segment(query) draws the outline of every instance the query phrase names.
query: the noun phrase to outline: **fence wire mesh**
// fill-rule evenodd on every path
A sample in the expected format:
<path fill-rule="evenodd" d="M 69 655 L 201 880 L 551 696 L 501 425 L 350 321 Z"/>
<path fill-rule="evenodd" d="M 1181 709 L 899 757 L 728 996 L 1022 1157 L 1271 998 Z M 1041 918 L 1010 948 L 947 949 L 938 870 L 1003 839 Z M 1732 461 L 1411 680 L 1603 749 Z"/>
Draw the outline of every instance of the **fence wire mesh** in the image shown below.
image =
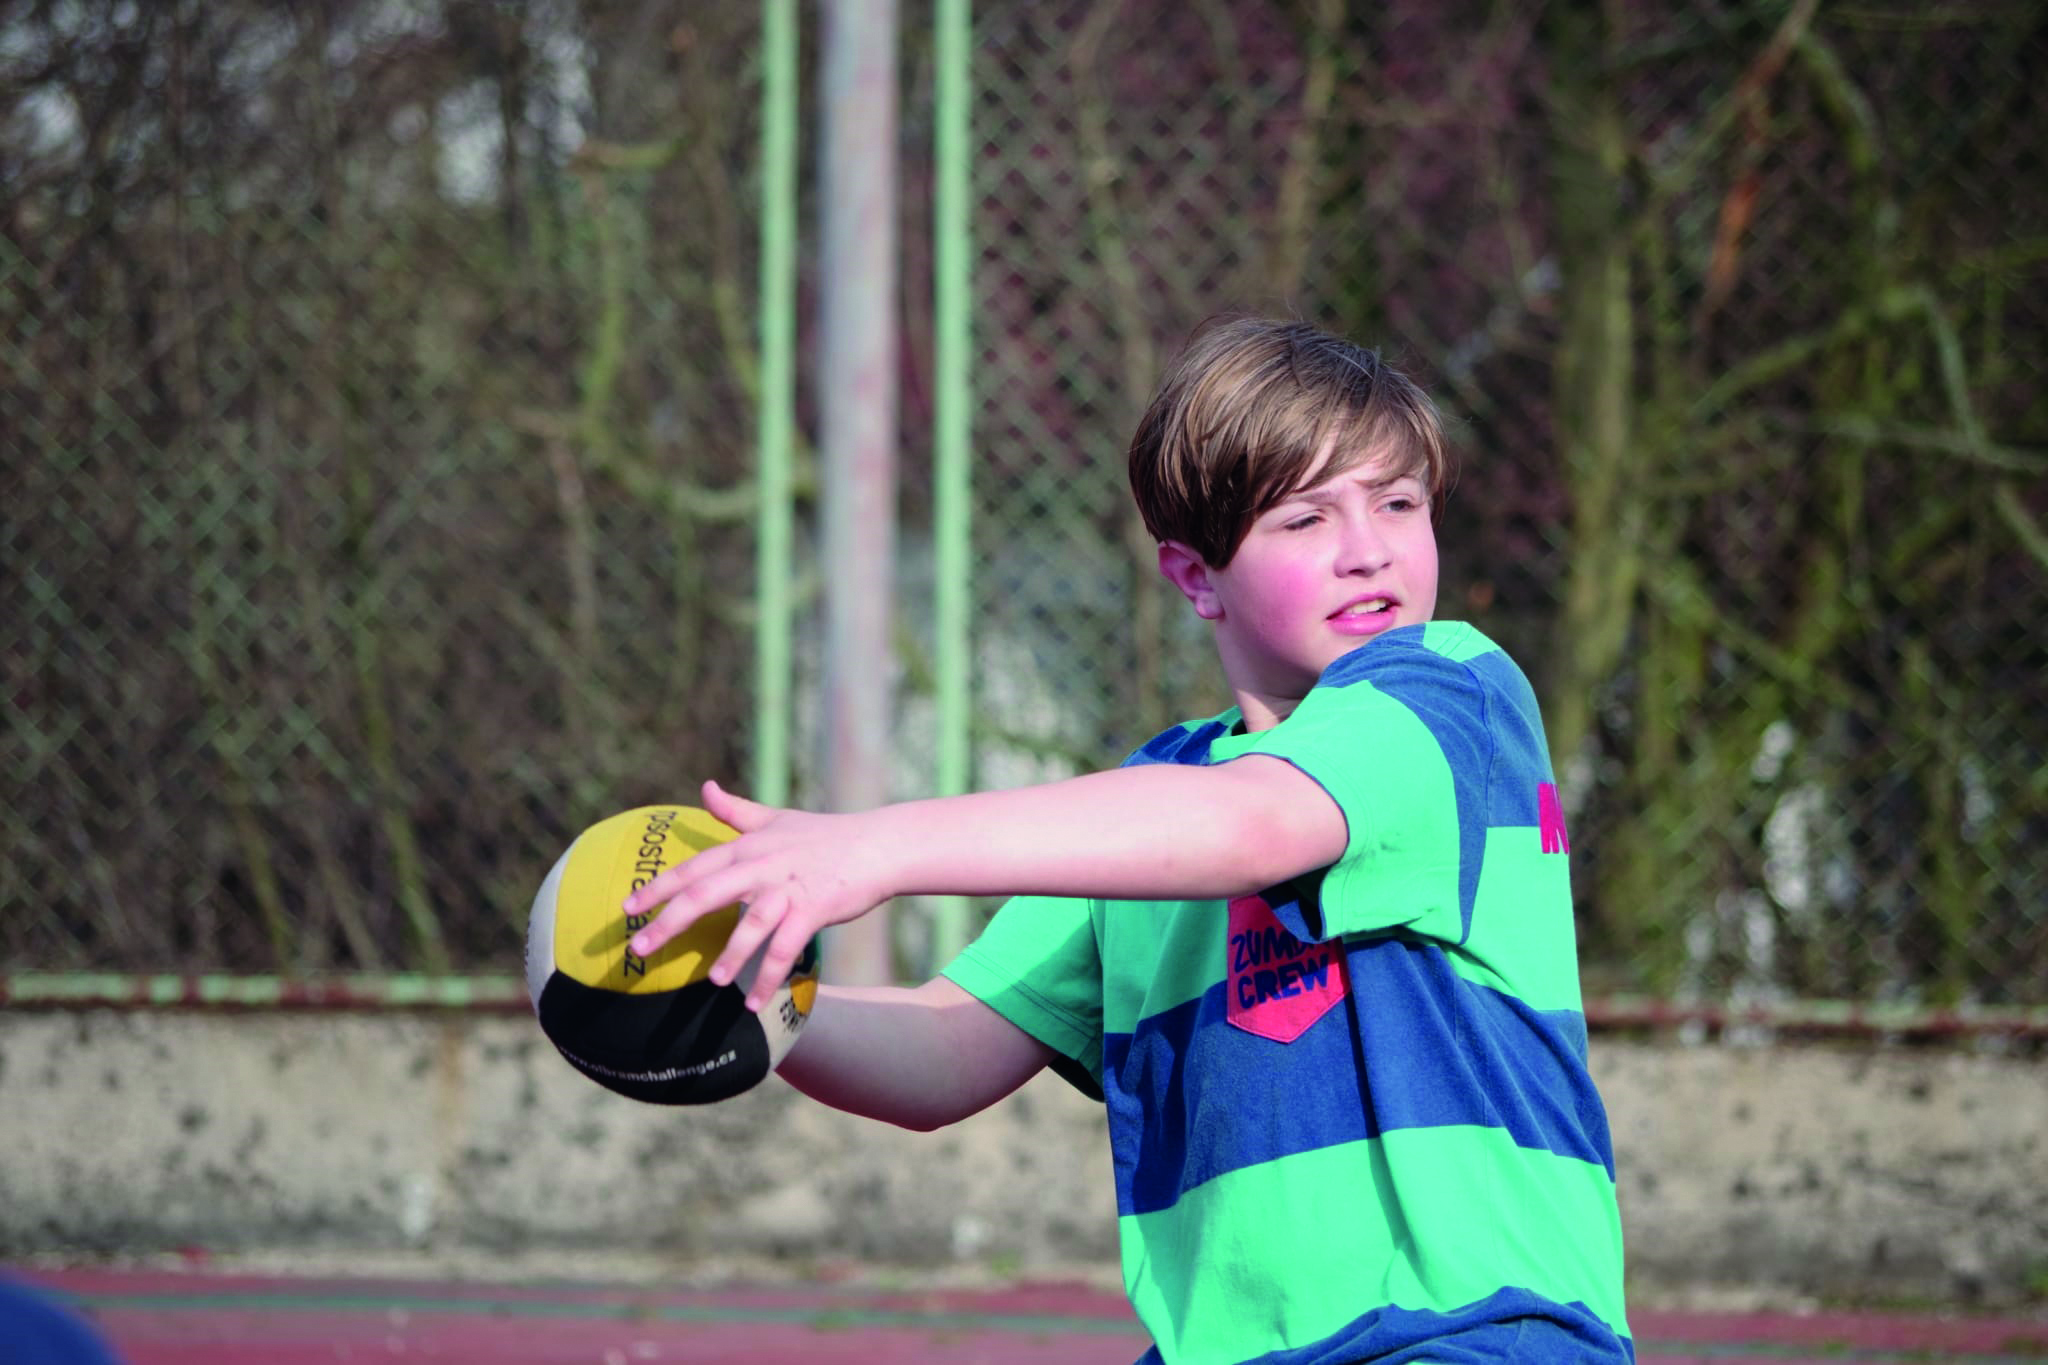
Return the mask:
<path fill-rule="evenodd" d="M 1638 4 L 1616 7 L 1091 0 L 978 4 L 974 63 L 976 783 L 990 787 L 1107 764 L 1167 722 L 1226 704 L 1203 632 L 1158 579 L 1121 482 L 1122 445 L 1166 357 L 1201 317 L 1225 309 L 1294 313 L 1378 345 L 1436 393 L 1455 428 L 1463 472 L 1444 519 L 1442 616 L 1472 619 L 1522 659 L 1544 699 L 1570 815 L 1588 989 L 1750 1003 L 1796 998 L 2042 1004 L 2048 955 L 2048 400 L 2043 399 L 2048 98 L 2028 75 L 2048 54 L 2048 17 L 2035 5 Z M 0 423 L 6 446 L 0 548 L 8 605 L 0 964 L 25 968 L 510 968 L 537 873 L 585 822 L 748 767 L 757 28 L 750 11 L 622 1 L 333 3 L 300 11 L 249 4 L 24 4 L 0 20 Z M 903 792 L 928 788 L 928 305 L 931 46 L 905 10 Z M 827 577 L 803 536 L 802 582 Z"/>

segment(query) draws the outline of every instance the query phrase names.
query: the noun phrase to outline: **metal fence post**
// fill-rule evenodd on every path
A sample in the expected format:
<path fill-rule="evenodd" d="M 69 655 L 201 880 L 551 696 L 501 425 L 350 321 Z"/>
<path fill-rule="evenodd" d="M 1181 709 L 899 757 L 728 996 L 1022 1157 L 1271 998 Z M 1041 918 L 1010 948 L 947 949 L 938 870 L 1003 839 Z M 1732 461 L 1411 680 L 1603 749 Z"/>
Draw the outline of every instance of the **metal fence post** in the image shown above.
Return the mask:
<path fill-rule="evenodd" d="M 971 782 L 971 642 L 969 627 L 972 570 L 971 433 L 972 410 L 971 349 L 972 237 L 969 206 L 973 159 L 971 139 L 971 0 L 936 0 L 935 17 L 934 508 L 937 787 L 940 795 L 962 794 Z M 958 951 L 966 939 L 968 907 L 964 898 L 945 897 L 932 901 L 931 967 L 941 966 Z"/>
<path fill-rule="evenodd" d="M 824 711 L 826 805 L 836 811 L 868 809 L 889 798 L 891 617 L 895 534 L 895 445 L 897 437 L 896 6 L 893 0 L 834 0 L 826 8 L 823 41 L 823 238 L 821 399 L 826 640 Z M 826 973 L 845 984 L 882 984 L 894 978 L 886 908 L 832 932 L 826 943 Z"/>
<path fill-rule="evenodd" d="M 792 488 L 792 441 L 794 421 L 798 28 L 795 0 L 764 0 L 759 293 L 760 376 L 757 423 L 756 668 L 751 796 L 772 806 L 788 802 L 791 671 Z"/>

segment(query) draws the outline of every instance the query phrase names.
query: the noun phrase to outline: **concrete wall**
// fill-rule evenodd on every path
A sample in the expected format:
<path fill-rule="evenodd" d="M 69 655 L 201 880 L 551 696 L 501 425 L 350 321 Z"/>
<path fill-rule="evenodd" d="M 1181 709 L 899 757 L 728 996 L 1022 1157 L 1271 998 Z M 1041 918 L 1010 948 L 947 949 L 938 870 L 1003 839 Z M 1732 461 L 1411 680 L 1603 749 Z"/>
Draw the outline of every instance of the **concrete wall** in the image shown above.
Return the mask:
<path fill-rule="evenodd" d="M 524 1017 L 422 1013 L 253 1013 L 0 1011 L 0 1255 L 132 1253 L 198 1247 L 221 1253 L 372 1254 L 410 1249 L 519 1255 L 649 1251 L 676 1263 L 699 1257 L 771 1257 L 790 1269 L 841 1258 L 1023 1271 L 1115 1263 L 1112 1183 L 1099 1110 L 1047 1075 L 984 1115 L 940 1134 L 916 1135 L 823 1110 L 776 1081 L 724 1106 L 668 1111 L 611 1097 L 567 1068 Z M 1650 1294 L 1715 1287 L 1779 1298 L 1809 1294 L 2002 1301 L 2040 1290 L 2048 1274 L 2048 1060 L 1950 1050 L 1662 1045 L 1595 1039 L 1595 1070 L 1612 1115 L 1632 1276 Z"/>

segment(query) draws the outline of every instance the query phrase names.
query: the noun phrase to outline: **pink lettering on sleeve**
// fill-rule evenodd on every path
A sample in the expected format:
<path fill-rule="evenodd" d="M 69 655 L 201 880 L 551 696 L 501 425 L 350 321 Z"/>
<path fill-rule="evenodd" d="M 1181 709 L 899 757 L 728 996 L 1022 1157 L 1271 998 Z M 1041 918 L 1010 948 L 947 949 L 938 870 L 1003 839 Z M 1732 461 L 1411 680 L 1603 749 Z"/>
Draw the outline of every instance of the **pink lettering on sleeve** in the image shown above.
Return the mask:
<path fill-rule="evenodd" d="M 1565 820 L 1557 790 L 1554 783 L 1539 783 L 1538 796 L 1541 849 L 1543 853 L 1569 853 L 1570 845 Z"/>

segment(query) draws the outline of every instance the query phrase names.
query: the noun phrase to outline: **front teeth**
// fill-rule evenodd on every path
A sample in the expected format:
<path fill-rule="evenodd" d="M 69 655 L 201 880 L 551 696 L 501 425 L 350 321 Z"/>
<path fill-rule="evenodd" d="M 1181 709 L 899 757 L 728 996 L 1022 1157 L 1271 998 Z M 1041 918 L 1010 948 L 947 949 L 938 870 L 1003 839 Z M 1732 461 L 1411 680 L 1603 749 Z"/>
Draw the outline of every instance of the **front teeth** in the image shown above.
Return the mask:
<path fill-rule="evenodd" d="M 1370 603 L 1362 603 L 1347 608 L 1340 614 L 1347 615 L 1357 615 L 1377 613 L 1390 609 L 1391 603 L 1384 598 Z"/>

